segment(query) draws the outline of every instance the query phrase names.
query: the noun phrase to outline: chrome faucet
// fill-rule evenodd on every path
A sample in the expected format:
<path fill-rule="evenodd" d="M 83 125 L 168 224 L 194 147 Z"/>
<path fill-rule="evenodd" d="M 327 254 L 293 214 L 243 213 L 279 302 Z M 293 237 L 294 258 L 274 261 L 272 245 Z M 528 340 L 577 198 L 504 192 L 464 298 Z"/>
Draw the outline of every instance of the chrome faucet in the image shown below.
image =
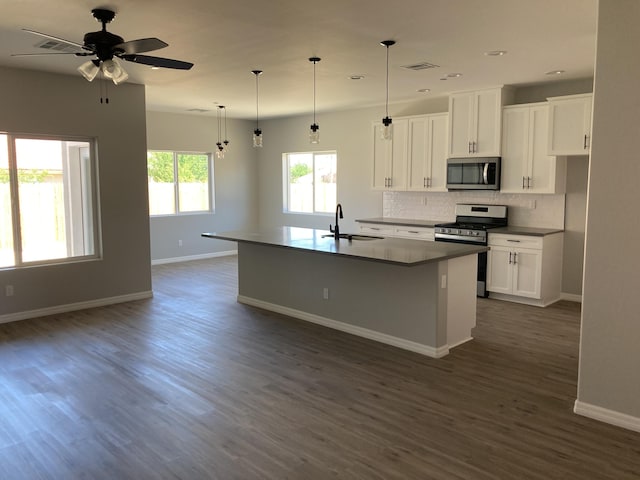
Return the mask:
<path fill-rule="evenodd" d="M 342 207 L 340 203 L 338 203 L 336 207 L 335 222 L 335 228 L 333 228 L 331 224 L 329 227 L 330 233 L 334 233 L 334 237 L 337 241 L 340 237 L 339 223 L 338 220 L 339 218 L 343 219 L 343 214 Z"/>

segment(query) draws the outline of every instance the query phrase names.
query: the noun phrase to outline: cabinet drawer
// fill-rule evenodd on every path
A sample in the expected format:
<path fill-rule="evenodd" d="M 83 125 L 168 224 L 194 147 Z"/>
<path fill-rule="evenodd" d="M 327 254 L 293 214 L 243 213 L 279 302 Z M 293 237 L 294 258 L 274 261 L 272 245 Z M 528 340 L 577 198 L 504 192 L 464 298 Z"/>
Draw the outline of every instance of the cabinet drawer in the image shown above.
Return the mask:
<path fill-rule="evenodd" d="M 523 235 L 493 234 L 489 232 L 488 245 L 491 246 L 500 246 L 518 248 L 525 248 L 542 250 L 543 246 L 543 237 Z"/>
<path fill-rule="evenodd" d="M 434 228 L 416 227 L 399 226 L 394 228 L 394 236 L 398 237 L 420 239 L 418 240 L 434 241 Z"/>
<path fill-rule="evenodd" d="M 379 236 L 394 236 L 394 229 L 392 226 L 388 226 L 379 224 L 360 224 L 359 231 L 363 234 L 369 234 Z"/>

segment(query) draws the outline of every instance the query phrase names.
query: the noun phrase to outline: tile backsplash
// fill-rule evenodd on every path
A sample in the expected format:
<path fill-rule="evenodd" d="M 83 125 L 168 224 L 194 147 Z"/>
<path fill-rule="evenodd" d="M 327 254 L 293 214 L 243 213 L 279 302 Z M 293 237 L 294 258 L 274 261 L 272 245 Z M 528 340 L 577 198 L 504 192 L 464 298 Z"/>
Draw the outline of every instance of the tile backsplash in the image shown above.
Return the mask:
<path fill-rule="evenodd" d="M 455 207 L 457 203 L 474 203 L 508 205 L 509 225 L 545 228 L 564 228 L 565 195 L 533 195 L 505 194 L 498 192 L 456 192 L 428 193 L 424 192 L 383 192 L 383 217 L 400 218 L 406 218 L 447 222 L 455 220 Z"/>

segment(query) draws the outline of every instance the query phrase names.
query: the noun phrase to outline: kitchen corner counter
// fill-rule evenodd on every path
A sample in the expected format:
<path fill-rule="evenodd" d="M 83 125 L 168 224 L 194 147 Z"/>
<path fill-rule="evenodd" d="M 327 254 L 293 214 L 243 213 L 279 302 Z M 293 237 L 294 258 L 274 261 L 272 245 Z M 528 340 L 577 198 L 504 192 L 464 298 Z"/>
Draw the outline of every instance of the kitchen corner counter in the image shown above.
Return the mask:
<path fill-rule="evenodd" d="M 541 228 L 529 227 L 513 226 L 509 226 L 496 228 L 489 231 L 489 235 L 494 234 L 492 233 L 499 234 L 520 235 L 531 236 L 544 236 L 564 232 L 564 229 L 553 229 Z"/>
<path fill-rule="evenodd" d="M 202 233 L 203 237 L 269 246 L 308 251 L 316 253 L 355 258 L 363 260 L 406 266 L 413 266 L 444 261 L 455 258 L 480 253 L 488 250 L 488 247 L 439 242 L 426 242 L 408 239 L 390 238 L 384 238 L 361 240 L 353 240 L 341 239 L 337 242 L 332 236 L 324 237 L 324 235 L 331 235 L 329 231 L 294 227 L 275 227 L 219 233 Z"/>
<path fill-rule="evenodd" d="M 410 226 L 413 227 L 422 227 L 433 228 L 437 224 L 446 223 L 442 221 L 428 220 L 423 220 L 402 218 L 380 217 L 376 217 L 374 218 L 357 219 L 354 221 L 361 223 L 371 223 L 385 225 Z"/>

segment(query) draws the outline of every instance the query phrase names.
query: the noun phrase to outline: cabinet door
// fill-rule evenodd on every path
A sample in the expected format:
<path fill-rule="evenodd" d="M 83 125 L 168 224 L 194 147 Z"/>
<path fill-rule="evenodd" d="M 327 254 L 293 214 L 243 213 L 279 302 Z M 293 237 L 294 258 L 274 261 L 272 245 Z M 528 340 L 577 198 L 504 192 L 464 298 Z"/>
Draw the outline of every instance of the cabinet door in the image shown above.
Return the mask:
<path fill-rule="evenodd" d="M 474 110 L 475 96 L 473 93 L 451 94 L 449 101 L 449 157 L 469 157 L 471 153 L 470 146 L 472 139 L 472 129 L 474 117 Z"/>
<path fill-rule="evenodd" d="M 541 299 L 541 280 L 542 258 L 542 251 L 536 250 L 518 249 L 514 251 L 515 257 L 513 265 L 513 295 Z"/>
<path fill-rule="evenodd" d="M 528 188 L 529 193 L 556 193 L 556 163 L 555 158 L 547 154 L 548 148 L 548 107 L 543 106 L 539 107 L 532 107 L 530 110 L 530 137 L 528 152 L 529 159 Z"/>
<path fill-rule="evenodd" d="M 528 107 L 521 107 L 517 108 L 505 108 L 503 113 L 502 152 L 501 185 L 501 191 L 508 192 L 522 193 L 526 187 L 526 178 L 529 174 L 528 169 L 529 137 L 530 125 L 530 111 Z"/>
<path fill-rule="evenodd" d="M 408 119 L 402 119 L 393 121 L 393 139 L 390 141 L 392 150 L 390 172 L 390 181 L 389 186 L 391 190 L 406 190 L 407 186 L 408 156 Z"/>
<path fill-rule="evenodd" d="M 509 261 L 512 256 L 512 249 L 498 246 L 491 246 L 488 253 L 487 272 L 487 290 L 491 292 L 510 294 L 512 293 L 512 286 L 513 264 Z"/>
<path fill-rule="evenodd" d="M 475 149 L 472 156 L 500 156 L 501 150 L 500 140 L 501 136 L 501 132 L 502 98 L 500 89 L 491 89 L 493 90 L 480 91 L 475 94 L 475 134 L 471 133 L 474 138 L 470 139 L 476 142 Z"/>
<path fill-rule="evenodd" d="M 443 115 L 434 115 L 429 117 L 429 131 L 428 138 L 429 144 L 428 155 L 430 166 L 429 191 L 446 191 L 446 171 L 447 149 L 448 127 L 448 114 Z"/>
<path fill-rule="evenodd" d="M 429 180 L 431 176 L 431 167 L 429 159 L 429 120 L 427 116 L 409 119 L 409 151 L 408 174 L 408 190 L 413 190 L 422 191 L 427 190 Z"/>
<path fill-rule="evenodd" d="M 584 155 L 589 153 L 590 139 L 591 96 L 579 96 L 564 99 L 550 100 L 549 105 L 549 155 Z"/>

